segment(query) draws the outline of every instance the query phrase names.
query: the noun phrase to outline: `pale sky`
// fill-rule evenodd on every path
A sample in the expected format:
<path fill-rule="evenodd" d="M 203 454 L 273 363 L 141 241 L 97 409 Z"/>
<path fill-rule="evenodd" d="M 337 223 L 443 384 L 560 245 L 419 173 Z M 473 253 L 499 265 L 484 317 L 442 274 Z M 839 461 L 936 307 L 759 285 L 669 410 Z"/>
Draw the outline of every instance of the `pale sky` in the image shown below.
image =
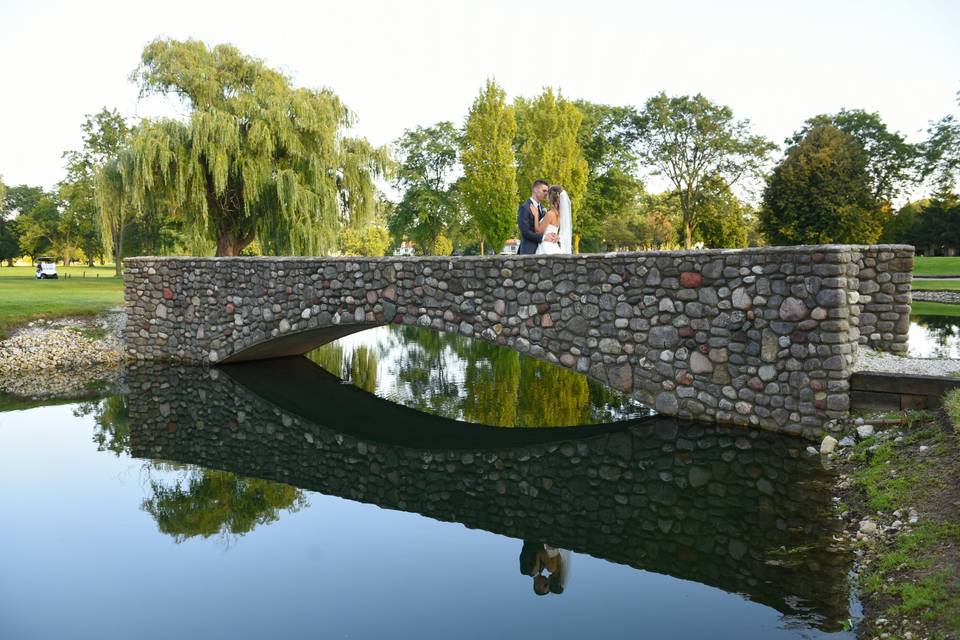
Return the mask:
<path fill-rule="evenodd" d="M 0 175 L 7 185 L 26 183 L 51 187 L 63 177 L 62 151 L 80 146 L 83 116 L 108 106 L 133 119 L 169 112 L 172 105 L 138 100 L 137 89 L 128 79 L 145 44 L 156 37 L 195 38 L 213 44 L 229 42 L 291 75 L 298 86 L 331 87 L 357 115 L 356 132 L 377 144 L 391 143 L 407 128 L 448 120 L 461 125 L 468 108 L 487 77 L 495 77 L 511 97 L 536 95 L 545 86 L 557 87 L 569 98 L 641 106 L 654 93 L 684 94 L 700 92 L 753 122 L 754 130 L 780 144 L 810 116 L 850 107 L 878 111 L 887 124 L 917 141 L 930 121 L 957 110 L 955 96 L 960 87 L 960 1 L 743 1 L 633 2 L 431 1 L 249 2 L 55 2 L 0 0 Z"/>

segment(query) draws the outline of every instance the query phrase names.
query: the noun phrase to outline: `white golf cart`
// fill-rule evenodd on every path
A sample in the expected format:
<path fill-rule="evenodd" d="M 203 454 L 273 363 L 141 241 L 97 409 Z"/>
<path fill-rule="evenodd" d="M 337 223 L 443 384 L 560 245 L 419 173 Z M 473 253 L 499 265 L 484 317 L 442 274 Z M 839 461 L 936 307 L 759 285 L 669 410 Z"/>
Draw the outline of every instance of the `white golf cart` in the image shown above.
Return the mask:
<path fill-rule="evenodd" d="M 40 257 L 37 262 L 36 271 L 36 279 L 58 279 L 58 275 L 56 269 L 55 258 L 49 257 Z"/>

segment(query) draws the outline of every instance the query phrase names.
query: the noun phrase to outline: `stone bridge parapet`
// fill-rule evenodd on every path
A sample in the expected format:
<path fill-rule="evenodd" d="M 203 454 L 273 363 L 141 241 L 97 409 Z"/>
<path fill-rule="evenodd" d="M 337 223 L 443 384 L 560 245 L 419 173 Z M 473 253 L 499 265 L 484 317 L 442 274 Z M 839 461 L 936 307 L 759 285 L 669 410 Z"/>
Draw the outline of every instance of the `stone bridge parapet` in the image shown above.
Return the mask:
<path fill-rule="evenodd" d="M 418 325 L 496 343 L 582 373 L 631 395 L 670 416 L 757 427 L 816 438 L 827 421 L 845 414 L 849 406 L 849 382 L 859 343 L 892 351 L 905 351 L 909 324 L 913 247 L 901 245 L 825 245 L 727 250 L 620 253 L 599 255 L 381 258 L 224 258 L 146 257 L 126 259 L 127 350 L 131 359 L 188 363 L 220 363 L 300 354 L 349 333 L 388 323 Z"/>

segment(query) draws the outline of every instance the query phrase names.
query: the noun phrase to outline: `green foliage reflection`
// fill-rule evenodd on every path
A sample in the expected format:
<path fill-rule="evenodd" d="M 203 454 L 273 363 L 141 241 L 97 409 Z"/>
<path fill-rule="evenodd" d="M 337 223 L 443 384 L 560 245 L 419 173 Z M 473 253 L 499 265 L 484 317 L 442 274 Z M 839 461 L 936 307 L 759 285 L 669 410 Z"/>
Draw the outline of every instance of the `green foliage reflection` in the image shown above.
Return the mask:
<path fill-rule="evenodd" d="M 390 326 L 363 333 L 364 341 L 351 347 L 339 342 L 331 343 L 308 354 L 309 358 L 332 373 L 370 392 L 417 410 L 449 418 L 493 426 L 508 427 L 568 426 L 614 421 L 647 413 L 639 403 L 578 373 L 487 342 L 410 326 Z M 377 378 L 378 365 L 382 376 Z"/>
<path fill-rule="evenodd" d="M 109 451 L 118 456 L 123 455 L 129 455 L 130 439 L 130 433 L 128 399 L 124 394 L 93 401 L 79 403 L 73 412 L 76 417 L 94 415 L 94 429 L 93 439 L 97 446 L 97 451 Z"/>
<path fill-rule="evenodd" d="M 291 486 L 259 479 L 242 477 L 228 472 L 193 468 L 171 486 L 160 481 L 150 480 L 150 486 L 153 496 L 143 502 L 142 508 L 155 519 L 161 532 L 173 536 L 178 543 L 197 536 L 205 538 L 217 535 L 244 535 L 258 526 L 276 521 L 283 510 L 296 512 L 307 504 L 302 492 Z"/>

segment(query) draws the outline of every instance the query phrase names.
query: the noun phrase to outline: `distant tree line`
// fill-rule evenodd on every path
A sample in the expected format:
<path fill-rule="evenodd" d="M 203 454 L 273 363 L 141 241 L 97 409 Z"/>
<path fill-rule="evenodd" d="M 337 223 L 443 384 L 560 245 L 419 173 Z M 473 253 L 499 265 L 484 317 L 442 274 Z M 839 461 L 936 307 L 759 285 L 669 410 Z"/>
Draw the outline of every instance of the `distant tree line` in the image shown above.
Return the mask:
<path fill-rule="evenodd" d="M 607 105 L 568 99 L 553 89 L 510 101 L 495 80 L 486 81 L 459 125 L 446 121 L 406 129 L 390 149 L 349 134 L 355 117 L 331 90 L 295 88 L 288 77 L 228 45 L 210 47 L 199 41 L 156 40 L 146 46 L 134 77 L 142 93 L 170 96 L 183 102 L 185 116 L 129 122 L 109 108 L 85 118 L 82 148 L 65 152 L 66 175 L 53 191 L 26 185 L 0 187 L 0 260 L 53 253 L 64 261 L 114 262 L 119 274 L 122 256 L 142 254 L 318 254 L 384 255 L 402 243 L 412 243 L 419 254 L 497 253 L 516 232 L 516 209 L 536 178 L 564 185 L 574 205 L 574 240 L 578 251 L 745 246 L 763 244 L 910 242 L 926 252 L 943 253 L 960 248 L 960 218 L 955 187 L 960 166 L 960 119 L 950 114 L 931 124 L 925 140 L 915 145 L 887 127 L 878 114 L 856 109 L 813 116 L 788 140 L 782 157 L 775 162 L 776 145 L 753 132 L 749 121 L 703 96 L 654 95 L 642 107 Z M 895 209 L 892 202 L 921 185 L 934 185 L 934 197 Z M 644 182 L 655 176 L 668 189 L 651 194 Z M 378 187 L 388 183 L 399 196 L 394 203 Z"/>

